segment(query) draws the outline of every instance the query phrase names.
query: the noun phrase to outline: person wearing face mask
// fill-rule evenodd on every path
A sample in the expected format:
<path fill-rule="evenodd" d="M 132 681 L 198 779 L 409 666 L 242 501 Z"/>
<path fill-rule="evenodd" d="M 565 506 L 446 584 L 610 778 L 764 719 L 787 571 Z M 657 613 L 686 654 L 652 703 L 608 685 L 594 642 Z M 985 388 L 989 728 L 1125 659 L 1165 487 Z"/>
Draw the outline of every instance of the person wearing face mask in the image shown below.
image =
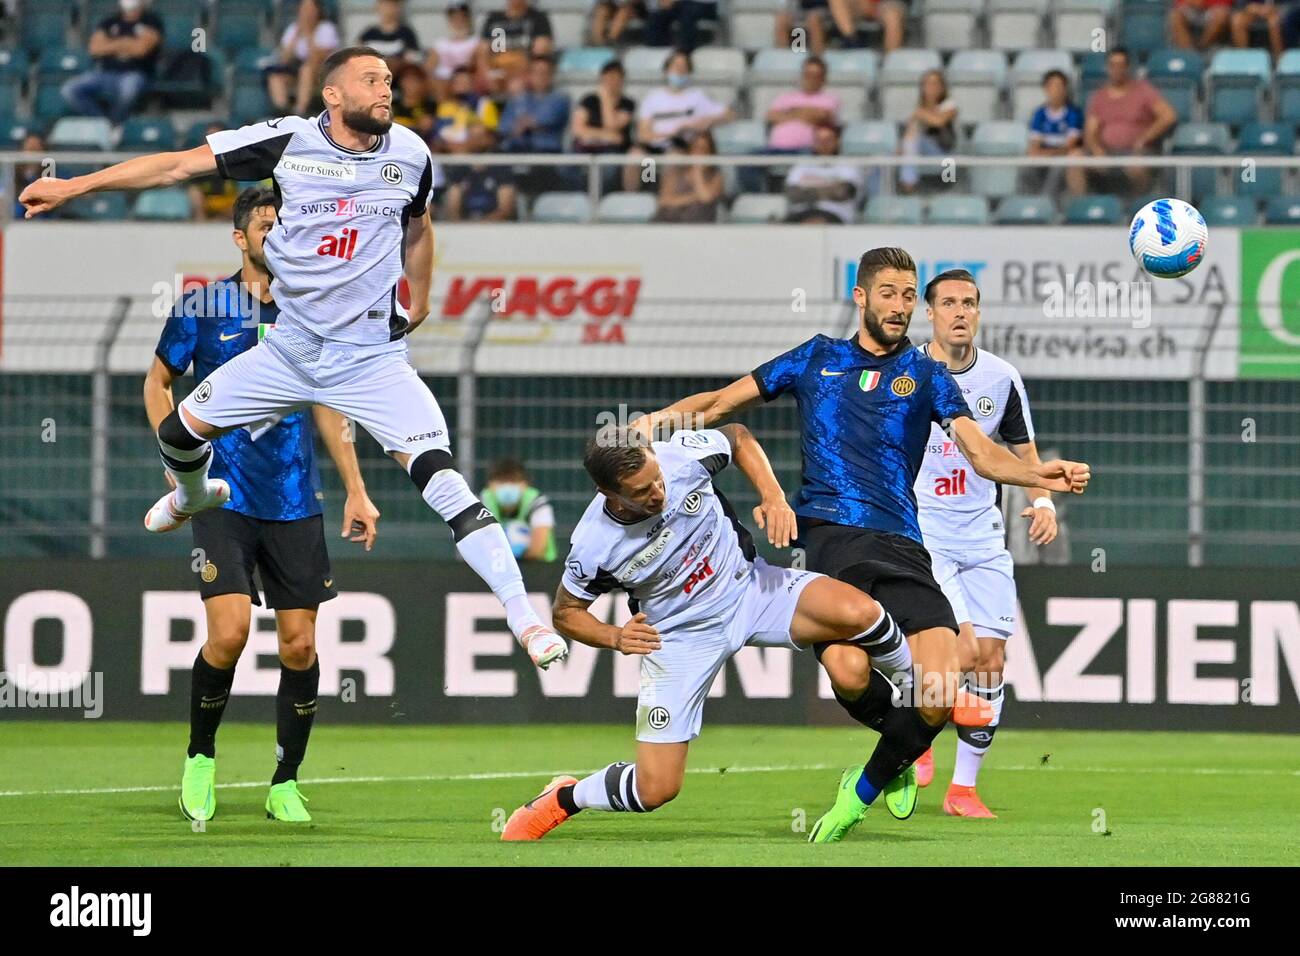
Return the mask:
<path fill-rule="evenodd" d="M 664 65 L 665 86 L 653 90 L 643 99 L 638 112 L 636 130 L 637 144 L 628 153 L 635 163 L 624 168 L 624 190 L 637 191 L 641 186 L 642 174 L 641 156 L 665 153 L 675 137 L 689 138 L 735 118 L 731 108 L 716 101 L 703 90 L 691 85 L 692 64 L 690 54 L 683 49 L 670 54 Z"/>
<path fill-rule="evenodd" d="M 157 15 L 145 9 L 143 0 L 119 0 L 119 11 L 99 23 L 88 44 L 88 53 L 97 60 L 94 70 L 69 79 L 61 89 L 63 98 L 77 114 L 106 116 L 116 125 L 125 121 L 153 75 L 162 40 L 163 24 Z"/>
<path fill-rule="evenodd" d="M 492 513 L 505 530 L 516 558 L 520 560 L 553 562 L 557 557 L 554 535 L 554 511 L 547 498 L 529 483 L 528 475 L 522 464 L 515 459 L 500 459 L 489 468 L 487 487 L 480 492 L 480 500 Z"/>

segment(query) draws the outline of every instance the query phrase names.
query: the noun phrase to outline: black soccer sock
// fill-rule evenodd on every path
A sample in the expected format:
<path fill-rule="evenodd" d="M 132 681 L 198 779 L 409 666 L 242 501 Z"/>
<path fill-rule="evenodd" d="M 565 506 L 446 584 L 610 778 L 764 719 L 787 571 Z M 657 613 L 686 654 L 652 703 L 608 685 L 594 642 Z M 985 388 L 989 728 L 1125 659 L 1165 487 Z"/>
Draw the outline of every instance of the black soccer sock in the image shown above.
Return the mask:
<path fill-rule="evenodd" d="M 560 787 L 556 792 L 557 800 L 561 808 L 570 816 L 580 812 L 582 808 L 578 807 L 574 799 L 574 791 L 577 784 L 571 784 Z"/>
<path fill-rule="evenodd" d="M 211 758 L 215 757 L 215 736 L 224 712 L 236 668 L 220 669 L 208 663 L 200 650 L 192 667 L 189 757 L 203 755 Z"/>
<path fill-rule="evenodd" d="M 866 690 L 856 700 L 847 700 L 835 692 L 835 699 L 853 719 L 872 729 L 879 730 L 881 722 L 888 712 L 893 709 L 894 688 L 882 672 L 873 669 Z"/>
<path fill-rule="evenodd" d="M 317 700 L 320 674 L 318 657 L 306 670 L 294 670 L 281 663 L 281 674 L 277 696 L 277 767 L 272 779 L 272 785 L 296 779 L 300 765 L 303 761 L 314 718 L 318 708 Z"/>
<path fill-rule="evenodd" d="M 864 768 L 864 776 L 877 790 L 881 790 L 925 752 L 946 725 L 932 726 L 922 719 L 919 711 L 904 697 L 902 706 L 891 707 L 880 722 L 879 729 L 881 738 Z"/>

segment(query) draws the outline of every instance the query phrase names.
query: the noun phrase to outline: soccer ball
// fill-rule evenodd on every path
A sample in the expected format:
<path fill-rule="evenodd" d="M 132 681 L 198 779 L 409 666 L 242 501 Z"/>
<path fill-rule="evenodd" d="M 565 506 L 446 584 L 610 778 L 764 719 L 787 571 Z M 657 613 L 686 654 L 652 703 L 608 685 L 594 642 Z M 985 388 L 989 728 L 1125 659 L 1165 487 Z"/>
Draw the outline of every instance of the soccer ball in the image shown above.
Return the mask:
<path fill-rule="evenodd" d="M 1138 264 L 1151 276 L 1159 278 L 1176 278 L 1187 274 L 1196 268 L 1204 256 L 1208 239 L 1208 230 L 1202 214 L 1191 204 L 1175 198 L 1162 198 L 1147 204 L 1135 216 L 1130 227 L 1129 240 L 1130 249 Z"/>

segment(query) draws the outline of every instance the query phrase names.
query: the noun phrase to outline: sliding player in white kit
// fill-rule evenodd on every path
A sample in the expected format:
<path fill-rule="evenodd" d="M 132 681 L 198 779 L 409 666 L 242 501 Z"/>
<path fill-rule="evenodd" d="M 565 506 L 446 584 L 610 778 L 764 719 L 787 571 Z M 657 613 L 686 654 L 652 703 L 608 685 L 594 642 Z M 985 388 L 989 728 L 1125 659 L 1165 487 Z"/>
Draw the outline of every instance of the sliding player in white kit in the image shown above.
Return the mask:
<path fill-rule="evenodd" d="M 925 547 L 931 555 L 934 576 L 951 605 L 958 624 L 962 671 L 975 675 L 969 690 L 990 702 L 995 717 L 987 727 L 957 727 L 958 745 L 954 775 L 942 807 L 949 815 L 982 818 L 995 817 L 976 793 L 977 775 L 1000 721 L 1004 700 L 1005 643 L 1015 626 L 1018 606 L 1012 559 L 1005 545 L 999 485 L 978 475 L 958 448 L 935 425 L 914 488 Z M 923 349 L 930 357 L 947 365 L 983 432 L 1006 443 L 1017 456 L 1032 465 L 1039 462 L 1026 390 L 1018 371 L 1006 361 L 974 346 L 980 318 L 979 293 L 973 275 L 965 270 L 951 270 L 935 276 L 924 292 L 935 336 Z M 1040 490 L 1022 517 L 1031 517 L 1030 540 L 1044 545 L 1056 537 L 1055 509 L 1048 492 Z M 916 761 L 918 785 L 927 786 L 934 776 L 932 749 Z"/>
<path fill-rule="evenodd" d="M 567 645 L 533 611 L 505 533 L 453 466 L 447 424 L 437 402 L 409 362 L 405 337 L 428 316 L 434 248 L 428 201 L 436 171 L 428 147 L 418 135 L 392 121 L 392 76 L 382 56 L 370 47 L 347 47 L 330 54 L 321 70 L 325 111 L 313 118 L 289 116 L 213 134 L 197 149 L 143 156 L 73 179 L 41 178 L 20 194 L 28 219 L 86 193 L 170 186 L 215 172 L 235 181 L 271 178 L 281 203 L 276 223 L 263 244 L 279 318 L 265 341 L 218 368 L 159 425 L 158 436 L 163 463 L 178 486 L 146 514 L 145 527 L 152 532 L 174 531 L 199 511 L 222 506 L 231 494 L 225 481 L 207 478 L 212 439 L 235 428 L 267 421 L 318 403 L 358 421 L 409 474 L 427 503 L 450 525 L 458 552 L 503 602 L 508 626 L 535 663 L 543 668 L 567 655 Z M 409 314 L 398 302 L 398 284 L 404 273 L 412 294 Z"/>

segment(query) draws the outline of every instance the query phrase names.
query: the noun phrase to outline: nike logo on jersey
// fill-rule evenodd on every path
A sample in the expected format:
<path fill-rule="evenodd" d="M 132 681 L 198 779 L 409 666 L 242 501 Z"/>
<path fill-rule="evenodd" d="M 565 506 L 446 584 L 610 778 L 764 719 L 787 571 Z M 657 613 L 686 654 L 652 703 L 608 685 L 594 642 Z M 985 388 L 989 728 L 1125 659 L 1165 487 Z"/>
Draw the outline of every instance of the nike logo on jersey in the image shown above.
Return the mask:
<path fill-rule="evenodd" d="M 831 371 L 825 368 L 821 369 L 821 376 L 826 377 L 841 376 L 847 373 L 840 371 Z"/>
<path fill-rule="evenodd" d="M 229 341 L 238 337 L 244 333 L 241 332 L 237 332 L 229 335 L 224 334 L 220 334 L 219 337 L 220 341 L 224 342 Z"/>
<path fill-rule="evenodd" d="M 332 586 L 333 582 L 332 578 L 324 579 L 323 582 L 324 587 L 328 588 Z"/>

